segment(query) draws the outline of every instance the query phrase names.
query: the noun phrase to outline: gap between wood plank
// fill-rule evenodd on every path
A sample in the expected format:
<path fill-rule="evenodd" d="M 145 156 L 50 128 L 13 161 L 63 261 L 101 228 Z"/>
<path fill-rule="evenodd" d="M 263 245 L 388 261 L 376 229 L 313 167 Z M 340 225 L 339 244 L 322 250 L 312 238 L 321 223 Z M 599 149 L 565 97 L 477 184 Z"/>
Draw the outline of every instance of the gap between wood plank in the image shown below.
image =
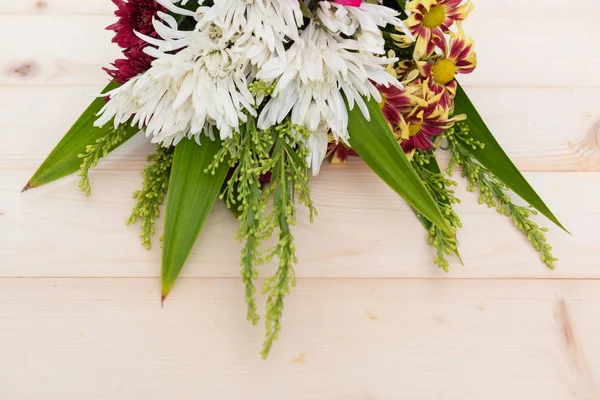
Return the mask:
<path fill-rule="evenodd" d="M 519 281 L 546 281 L 550 282 L 559 281 L 600 281 L 600 277 L 580 278 L 582 277 L 558 277 L 554 278 L 540 277 L 492 277 L 488 278 L 476 277 L 452 277 L 431 277 L 427 278 L 419 277 L 298 277 L 297 280 L 306 281 L 336 281 L 340 282 L 345 281 L 444 281 L 504 281 L 508 282 Z M 0 280 L 49 280 L 47 279 L 56 280 L 160 280 L 159 276 L 152 277 L 148 276 L 126 276 L 122 277 L 100 276 L 1 276 Z M 181 277 L 177 280 L 241 280 L 241 277 L 223 276 L 221 277 Z M 265 278 L 257 278 L 257 282 L 264 281 Z"/>

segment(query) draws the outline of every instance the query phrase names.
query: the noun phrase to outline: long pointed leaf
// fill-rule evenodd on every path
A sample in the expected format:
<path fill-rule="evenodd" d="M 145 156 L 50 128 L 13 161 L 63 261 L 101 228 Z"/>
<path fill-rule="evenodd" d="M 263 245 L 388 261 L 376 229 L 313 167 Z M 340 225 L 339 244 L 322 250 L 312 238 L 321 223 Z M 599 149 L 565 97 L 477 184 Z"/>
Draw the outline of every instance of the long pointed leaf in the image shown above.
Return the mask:
<path fill-rule="evenodd" d="M 395 138 L 379 106 L 375 100 L 371 99 L 367 103 L 371 120 L 367 121 L 360 110 L 356 107 L 349 111 L 349 123 L 350 143 L 352 147 L 374 172 L 383 180 L 411 206 L 433 223 L 449 234 L 453 233 L 444 218 L 437 204 L 411 165 Z"/>
<path fill-rule="evenodd" d="M 34 174 L 27 184 L 25 190 L 41 186 L 54 181 L 78 171 L 81 164 L 81 160 L 78 155 L 84 153 L 87 146 L 95 143 L 97 139 L 105 135 L 112 127 L 109 123 L 101 128 L 94 127 L 93 124 L 97 118 L 96 115 L 105 104 L 104 98 L 97 98 L 92 103 L 84 112 L 56 146 Z M 139 132 L 139 129 L 135 127 L 129 127 L 123 141 L 114 146 L 111 151 L 116 148 Z M 103 93 L 113 89 L 119 86 L 117 82 L 112 82 L 104 89 Z"/>
<path fill-rule="evenodd" d="M 484 144 L 484 148 L 468 149 L 471 154 L 485 167 L 488 169 L 502 181 L 512 190 L 533 207 L 562 229 L 568 232 L 546 205 L 520 172 L 500 146 L 468 97 L 463 88 L 459 84 L 455 100 L 455 114 L 466 114 L 468 119 L 464 122 L 469 126 L 469 133 L 472 138 Z"/>
<path fill-rule="evenodd" d="M 185 139 L 176 145 L 167 198 L 163 246 L 162 267 L 162 299 L 164 300 L 171 290 L 185 263 L 191 251 L 205 221 L 219 194 L 226 177 L 229 167 L 227 160 L 222 161 L 214 174 L 204 172 L 213 161 L 222 144 L 220 140 L 212 141 L 205 139 L 201 146 L 192 140 Z"/>

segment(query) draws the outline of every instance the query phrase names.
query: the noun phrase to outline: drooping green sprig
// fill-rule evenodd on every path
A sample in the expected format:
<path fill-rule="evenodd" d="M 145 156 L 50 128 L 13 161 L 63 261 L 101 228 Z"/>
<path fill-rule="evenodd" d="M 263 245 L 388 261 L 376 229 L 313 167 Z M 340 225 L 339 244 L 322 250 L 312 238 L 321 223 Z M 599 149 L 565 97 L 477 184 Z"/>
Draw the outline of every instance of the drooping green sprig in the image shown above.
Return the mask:
<path fill-rule="evenodd" d="M 443 172 L 437 171 L 430 167 L 432 160 L 435 156 L 433 152 L 416 151 L 412 159 L 412 165 L 432 196 L 436 199 L 441 211 L 449 225 L 453 228 L 455 234 L 451 235 L 432 224 L 428 231 L 428 241 L 437 248 L 437 254 L 433 262 L 445 271 L 448 272 L 450 264 L 447 258 L 448 255 L 455 254 L 460 258 L 455 231 L 463 226 L 458 215 L 453 208 L 453 204 L 460 203 L 460 199 L 455 196 L 455 191 L 450 188 L 457 186 L 456 182 L 447 178 Z"/>
<path fill-rule="evenodd" d="M 87 196 L 91 196 L 91 189 L 89 175 L 90 170 L 96 167 L 100 159 L 106 156 L 115 146 L 123 141 L 127 135 L 127 124 L 121 124 L 117 128 L 109 130 L 106 134 L 97 139 L 94 143 L 86 146 L 85 154 L 79 154 L 78 158 L 82 159 L 80 170 L 77 175 L 80 177 L 80 181 L 79 185 L 81 189 Z"/>
<path fill-rule="evenodd" d="M 310 132 L 304 128 L 285 122 L 275 128 L 277 135 L 271 157 L 267 163 L 272 174 L 270 185 L 264 191 L 264 198 L 273 198 L 273 209 L 266 215 L 261 223 L 261 229 L 264 235 L 270 237 L 275 229 L 279 229 L 278 242 L 272 249 L 266 249 L 266 258 L 269 262 L 275 255 L 279 260 L 279 266 L 275 275 L 266 279 L 262 294 L 267 295 L 267 307 L 265 320 L 266 330 L 266 339 L 261 353 L 263 358 L 267 357 L 281 329 L 281 323 L 284 297 L 296 283 L 293 265 L 298 261 L 295 255 L 294 239 L 290 228 L 296 224 L 296 210 L 294 204 L 295 194 L 297 193 L 299 202 L 309 208 L 311 223 L 317 213 L 310 197 L 307 158 L 309 151 L 305 144 Z"/>
<path fill-rule="evenodd" d="M 479 164 L 469 152 L 470 149 L 483 148 L 482 144 L 469 137 L 469 129 L 466 124 L 459 122 L 445 133 L 451 155 L 450 161 L 447 172 L 451 175 L 456 166 L 462 166 L 462 176 L 467 179 L 467 190 L 474 192 L 477 188 L 479 192 L 479 204 L 487 204 L 490 208 L 495 207 L 498 212 L 507 216 L 511 217 L 515 226 L 525 234 L 534 247 L 541 255 L 541 260 L 550 268 L 554 268 L 554 263 L 557 259 L 551 254 L 552 247 L 547 242 L 546 233 L 548 229 L 540 226 L 531 219 L 531 215 L 537 215 L 537 211 L 528 206 L 521 206 L 514 203 L 508 194 L 509 188 L 486 168 Z"/>
<path fill-rule="evenodd" d="M 263 256 L 259 246 L 266 238 L 260 230 L 260 221 L 267 204 L 262 195 L 260 177 L 268 172 L 267 161 L 270 157 L 269 153 L 273 145 L 274 138 L 271 132 L 258 130 L 254 119 L 250 119 L 247 123 L 240 127 L 240 132 L 224 142 L 223 146 L 215 158 L 220 161 L 225 153 L 231 153 L 230 162 L 231 172 L 221 196 L 227 205 L 238 217 L 240 224 L 236 237 L 239 241 L 244 243 L 240 264 L 242 268 L 241 274 L 246 287 L 247 319 L 256 325 L 260 318 L 257 312 L 254 281 L 258 276 L 257 266 L 263 262 Z"/>
<path fill-rule="evenodd" d="M 159 146 L 154 154 L 148 157 L 149 162 L 142 172 L 143 178 L 143 182 L 142 189 L 134 192 L 133 197 L 137 202 L 130 217 L 127 221 L 127 225 L 133 224 L 140 218 L 142 219 L 141 226 L 142 232 L 139 234 L 142 239 L 142 245 L 149 249 L 151 248 L 151 236 L 155 233 L 154 226 L 155 220 L 160 214 L 160 207 L 163 202 L 168 189 L 169 180 L 173 157 L 174 148 Z"/>
<path fill-rule="evenodd" d="M 295 276 L 293 266 L 297 261 L 291 227 L 296 224 L 295 200 L 309 208 L 311 221 L 316 213 L 310 194 L 307 159 L 309 151 L 305 144 L 310 132 L 306 129 L 287 120 L 267 130 L 257 129 L 254 119 L 250 118 L 248 122 L 241 127 L 239 133 L 226 141 L 209 169 L 215 167 L 224 160 L 224 154 L 231 154 L 231 172 L 221 196 L 229 208 L 234 209 L 240 221 L 237 237 L 244 245 L 241 258 L 242 277 L 246 286 L 247 319 L 255 325 L 259 319 L 256 305 L 254 280 L 258 277 L 257 267 L 265 261 L 270 261 L 277 256 L 279 260 L 279 266 L 275 275 L 266 279 L 262 293 L 267 296 L 267 307 L 265 319 L 266 331 L 266 339 L 261 353 L 266 359 L 281 328 L 284 297 L 295 284 Z M 278 243 L 271 248 L 261 249 L 262 243 L 271 238 L 277 230 Z M 270 175 L 269 184 L 263 185 L 260 178 Z M 267 212 L 267 207 L 271 202 L 273 207 Z"/>

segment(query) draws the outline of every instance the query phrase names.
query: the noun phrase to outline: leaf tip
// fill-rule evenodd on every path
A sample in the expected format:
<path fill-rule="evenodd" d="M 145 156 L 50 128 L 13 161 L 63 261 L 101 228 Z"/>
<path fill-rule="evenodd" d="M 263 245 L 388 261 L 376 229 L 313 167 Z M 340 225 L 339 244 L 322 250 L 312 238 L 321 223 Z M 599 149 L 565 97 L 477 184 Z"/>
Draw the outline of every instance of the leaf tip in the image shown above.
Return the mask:
<path fill-rule="evenodd" d="M 169 294 L 171 288 L 169 288 L 163 287 L 161 297 L 161 308 L 164 307 L 164 303 Z"/>
<path fill-rule="evenodd" d="M 556 224 L 557 226 L 565 232 L 570 235 L 573 236 L 573 234 L 561 223 L 557 219 Z"/>
<path fill-rule="evenodd" d="M 545 212 L 543 212 L 538 209 L 538 211 L 539 211 L 555 225 L 562 230 L 568 234 L 572 236 L 573 235 L 557 218 L 553 215 L 551 211 L 548 210 L 548 214 Z"/>
<path fill-rule="evenodd" d="M 21 192 L 22 193 L 23 193 L 31 189 L 37 187 L 33 185 L 32 186 L 31 180 L 26 183 L 26 184 L 23 188 Z"/>

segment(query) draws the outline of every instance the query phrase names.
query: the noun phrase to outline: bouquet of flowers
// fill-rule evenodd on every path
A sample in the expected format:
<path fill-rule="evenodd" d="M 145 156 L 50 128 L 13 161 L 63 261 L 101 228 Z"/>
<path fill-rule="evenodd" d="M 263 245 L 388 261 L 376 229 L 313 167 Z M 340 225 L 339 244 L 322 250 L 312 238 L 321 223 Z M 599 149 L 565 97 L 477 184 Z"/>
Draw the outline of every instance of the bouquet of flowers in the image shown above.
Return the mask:
<path fill-rule="evenodd" d="M 112 80 L 58 144 L 23 190 L 40 186 L 78 171 L 81 191 L 91 194 L 89 172 L 100 160 L 140 131 L 157 146 L 143 172 L 143 187 L 134 193 L 135 205 L 128 224 L 141 220 L 141 243 L 150 249 L 154 223 L 166 197 L 166 212 L 162 248 L 162 301 L 168 296 L 216 200 L 224 201 L 240 224 L 237 237 L 243 244 L 240 264 L 247 305 L 247 319 L 256 325 L 260 318 L 255 297 L 259 264 L 278 259 L 278 271 L 264 281 L 266 338 L 262 354 L 266 358 L 281 328 L 284 297 L 295 284 L 294 266 L 297 262 L 293 235 L 297 203 L 309 208 L 311 221 L 317 214 L 311 195 L 309 175 L 316 176 L 324 160 L 343 164 L 348 156 L 358 156 L 414 209 L 436 251 L 435 264 L 447 271 L 452 254 L 460 260 L 456 236 L 461 223 L 452 206 L 460 200 L 454 195 L 452 173 L 459 168 L 471 191 L 478 191 L 479 201 L 509 217 L 540 253 L 542 261 L 552 268 L 555 260 L 542 228 L 529 217 L 538 212 L 563 227 L 501 149 L 455 77 L 473 72 L 477 64 L 473 39 L 466 35 L 462 24 L 473 8 L 470 0 L 252 0 L 113 0 L 117 7 L 113 41 L 123 49 L 123 56 L 106 69 Z M 436 161 L 436 152 L 448 151 L 450 163 L 443 172 Z M 510 198 L 511 190 L 531 206 L 516 205 Z"/>

